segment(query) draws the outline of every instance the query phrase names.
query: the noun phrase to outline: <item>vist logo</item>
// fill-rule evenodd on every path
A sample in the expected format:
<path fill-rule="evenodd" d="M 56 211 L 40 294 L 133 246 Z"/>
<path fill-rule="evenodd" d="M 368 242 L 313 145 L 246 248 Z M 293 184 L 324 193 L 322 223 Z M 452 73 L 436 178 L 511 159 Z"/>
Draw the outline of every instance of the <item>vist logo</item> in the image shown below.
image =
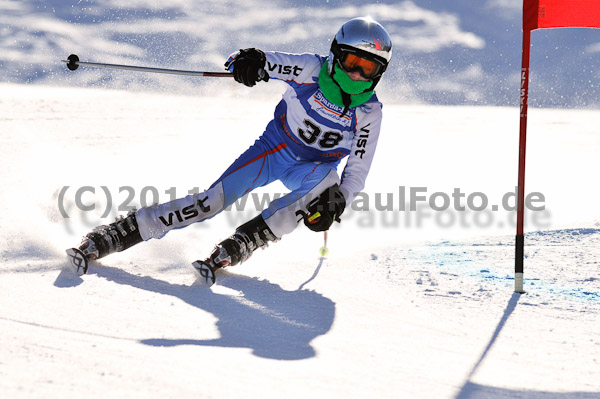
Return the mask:
<path fill-rule="evenodd" d="M 269 72 L 276 72 L 280 74 L 283 74 L 288 75 L 292 74 L 295 76 L 299 76 L 300 72 L 304 69 L 296 65 L 283 65 L 275 63 L 267 62 L 267 67 Z"/>
<path fill-rule="evenodd" d="M 365 149 L 368 141 L 370 130 L 366 128 L 370 126 L 370 124 L 368 124 L 360 129 L 361 134 L 358 137 L 358 139 L 356 143 L 356 147 L 359 149 L 355 151 L 355 155 L 360 157 L 362 159 L 366 151 Z"/>
<path fill-rule="evenodd" d="M 176 210 L 173 212 L 169 212 L 167 218 L 160 216 L 159 218 L 162 223 L 167 227 L 172 225 L 176 221 L 180 223 L 186 220 L 192 219 L 199 216 L 200 212 L 205 213 L 210 212 L 210 205 L 203 204 L 208 200 L 208 196 L 202 199 L 198 199 L 196 203 L 183 208 L 180 210 Z"/>

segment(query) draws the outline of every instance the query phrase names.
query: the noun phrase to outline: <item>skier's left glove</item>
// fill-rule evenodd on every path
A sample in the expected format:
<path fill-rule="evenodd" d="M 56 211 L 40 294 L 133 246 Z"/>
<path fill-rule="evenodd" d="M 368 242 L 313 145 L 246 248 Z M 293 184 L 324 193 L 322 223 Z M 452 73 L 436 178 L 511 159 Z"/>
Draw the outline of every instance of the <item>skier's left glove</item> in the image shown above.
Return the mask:
<path fill-rule="evenodd" d="M 245 49 L 241 49 L 238 53 L 231 56 L 225 64 L 226 69 L 232 72 L 236 81 L 245 85 L 251 87 L 261 80 L 268 81 L 269 77 L 265 70 L 266 60 L 266 56 L 264 52 L 255 48 L 249 48 Z"/>
<path fill-rule="evenodd" d="M 344 211 L 346 206 L 346 202 L 344 196 L 340 190 L 338 184 L 335 184 L 327 189 L 318 197 L 314 200 L 310 202 L 307 208 L 308 213 L 303 216 L 305 225 L 311 230 L 317 232 L 329 230 L 334 221 L 340 222 L 340 217 Z"/>

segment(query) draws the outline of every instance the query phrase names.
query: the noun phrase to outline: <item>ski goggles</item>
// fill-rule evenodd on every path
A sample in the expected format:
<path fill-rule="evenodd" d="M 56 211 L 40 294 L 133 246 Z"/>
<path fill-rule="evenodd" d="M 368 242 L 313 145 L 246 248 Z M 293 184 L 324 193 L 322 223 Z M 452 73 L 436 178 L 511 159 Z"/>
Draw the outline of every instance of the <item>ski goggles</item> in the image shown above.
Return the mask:
<path fill-rule="evenodd" d="M 363 78 L 371 80 L 381 75 L 385 68 L 383 63 L 376 59 L 369 59 L 359 56 L 358 54 L 345 51 L 340 59 L 340 65 L 345 72 L 359 72 Z"/>

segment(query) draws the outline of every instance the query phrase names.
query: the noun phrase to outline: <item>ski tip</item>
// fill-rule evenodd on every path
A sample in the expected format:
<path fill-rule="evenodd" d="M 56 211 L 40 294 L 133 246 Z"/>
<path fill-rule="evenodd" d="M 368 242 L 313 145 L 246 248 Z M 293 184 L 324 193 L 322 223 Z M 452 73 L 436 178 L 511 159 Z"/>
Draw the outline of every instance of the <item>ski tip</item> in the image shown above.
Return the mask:
<path fill-rule="evenodd" d="M 197 282 L 199 282 L 203 285 L 210 287 L 215 284 L 216 280 L 214 269 L 207 263 L 204 261 L 198 260 L 192 263 L 195 273 L 197 277 Z"/>
<path fill-rule="evenodd" d="M 65 251 L 68 257 L 69 264 L 74 272 L 79 276 L 86 274 L 88 269 L 88 259 L 83 252 L 76 248 L 70 248 Z"/>

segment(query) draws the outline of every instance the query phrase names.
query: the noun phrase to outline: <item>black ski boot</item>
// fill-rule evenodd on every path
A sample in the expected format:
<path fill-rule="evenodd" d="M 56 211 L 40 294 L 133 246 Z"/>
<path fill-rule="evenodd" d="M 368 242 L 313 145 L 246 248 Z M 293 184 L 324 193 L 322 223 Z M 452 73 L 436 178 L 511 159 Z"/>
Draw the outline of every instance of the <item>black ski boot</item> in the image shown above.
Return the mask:
<path fill-rule="evenodd" d="M 71 248 L 66 251 L 70 261 L 77 274 L 82 275 L 87 272 L 89 259 L 96 260 L 115 252 L 119 252 L 129 248 L 143 241 L 141 237 L 136 219 L 135 210 L 130 212 L 126 217 L 122 216 L 118 217 L 113 223 L 97 227 L 83 238 L 82 242 L 78 248 Z"/>
<path fill-rule="evenodd" d="M 203 261 L 199 260 L 192 263 L 198 275 L 204 279 L 209 286 L 216 282 L 215 271 L 220 268 L 237 265 L 247 260 L 257 248 L 266 248 L 269 242 L 275 242 L 279 240 L 272 232 L 265 222 L 261 214 L 248 222 L 238 227 L 232 236 L 217 244 L 210 256 Z"/>

